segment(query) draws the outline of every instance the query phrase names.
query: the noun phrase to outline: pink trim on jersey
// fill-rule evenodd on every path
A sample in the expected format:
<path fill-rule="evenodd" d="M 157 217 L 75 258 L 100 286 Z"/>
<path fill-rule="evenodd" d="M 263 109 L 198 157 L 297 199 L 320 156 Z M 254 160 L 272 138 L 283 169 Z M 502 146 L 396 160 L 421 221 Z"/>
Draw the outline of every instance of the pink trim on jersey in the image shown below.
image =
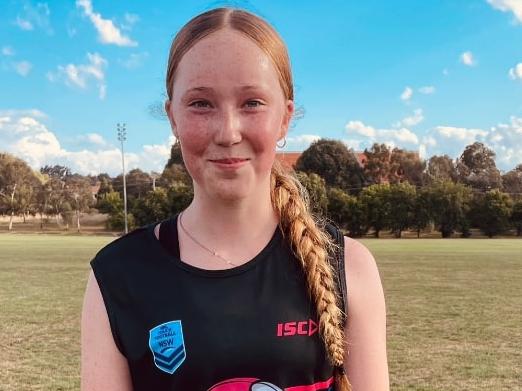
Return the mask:
<path fill-rule="evenodd" d="M 331 378 L 325 381 L 312 384 L 313 385 L 299 386 L 285 388 L 285 391 L 315 391 L 324 390 L 330 386 L 333 382 L 334 380 L 332 376 Z"/>

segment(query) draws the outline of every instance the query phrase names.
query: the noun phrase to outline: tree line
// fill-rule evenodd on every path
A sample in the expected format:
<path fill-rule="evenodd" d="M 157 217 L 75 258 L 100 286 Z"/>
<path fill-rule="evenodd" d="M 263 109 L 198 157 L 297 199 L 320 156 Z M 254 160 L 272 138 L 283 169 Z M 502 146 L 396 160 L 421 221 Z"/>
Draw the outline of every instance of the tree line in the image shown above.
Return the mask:
<path fill-rule="evenodd" d="M 503 174 L 495 167 L 495 152 L 479 142 L 468 145 L 456 160 L 446 155 L 433 156 L 426 160 L 420 159 L 417 153 L 376 143 L 364 151 L 361 165 L 355 153 L 338 140 L 320 139 L 311 144 L 300 156 L 295 165 L 296 176 L 309 194 L 312 211 L 331 220 L 355 237 L 371 233 L 377 237 L 384 231 L 389 231 L 399 238 L 405 230 L 415 230 L 418 235 L 429 226 L 440 232 L 442 237 L 449 237 L 458 232 L 462 237 L 469 237 L 474 227 L 490 237 L 510 231 L 522 235 L 522 164 Z M 0 153 L 0 214 L 9 216 L 9 230 L 14 216 L 39 216 L 42 230 L 48 218 L 54 218 L 57 224 L 67 229 L 74 224 L 79 232 L 82 213 L 96 211 L 108 214 L 107 229 L 121 230 L 124 224 L 122 175 L 112 177 L 105 173 L 94 176 L 82 176 L 63 166 L 46 166 L 37 171 L 32 170 L 25 161 L 6 153 Z M 193 194 L 192 181 L 184 166 L 179 145 L 173 144 L 169 161 L 161 173 L 148 173 L 138 169 L 130 170 L 126 176 L 129 224 L 131 228 L 164 219 L 182 210 L 190 203 Z"/>

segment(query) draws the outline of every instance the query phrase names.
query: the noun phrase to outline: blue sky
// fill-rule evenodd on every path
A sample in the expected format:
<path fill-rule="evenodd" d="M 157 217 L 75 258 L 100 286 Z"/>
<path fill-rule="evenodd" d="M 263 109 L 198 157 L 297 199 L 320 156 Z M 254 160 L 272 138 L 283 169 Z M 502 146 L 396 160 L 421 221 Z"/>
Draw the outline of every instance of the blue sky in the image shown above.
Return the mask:
<path fill-rule="evenodd" d="M 465 145 L 475 141 L 484 142 L 497 152 L 497 166 L 504 172 L 522 162 L 522 0 L 328 1 L 283 2 L 279 1 L 192 2 L 160 1 L 57 0 L 44 2 L 17 0 L 3 0 L 0 11 L 0 151 L 10 152 L 26 160 L 35 168 L 48 164 L 63 164 L 82 174 L 104 172 L 115 175 L 122 171 L 115 124 L 124 121 L 127 126 L 126 158 L 129 168 L 161 171 L 168 158 L 172 139 L 168 122 L 150 114 L 149 107 L 165 100 L 164 76 L 171 40 L 180 27 L 194 15 L 216 6 L 236 5 L 256 12 L 274 25 L 287 43 L 292 61 L 297 105 L 304 108 L 305 115 L 294 122 L 285 150 L 298 151 L 306 149 L 310 142 L 320 137 L 337 138 L 358 151 L 380 142 L 417 151 L 426 157 L 436 154 L 460 155 Z"/>

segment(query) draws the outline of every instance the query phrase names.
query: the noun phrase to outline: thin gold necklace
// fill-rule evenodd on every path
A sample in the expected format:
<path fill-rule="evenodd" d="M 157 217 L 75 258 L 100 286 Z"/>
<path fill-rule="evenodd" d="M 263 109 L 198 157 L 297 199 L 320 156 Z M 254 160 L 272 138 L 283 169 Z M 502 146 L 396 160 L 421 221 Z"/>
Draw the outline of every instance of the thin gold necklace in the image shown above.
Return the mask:
<path fill-rule="evenodd" d="M 216 257 L 219 258 L 229 265 L 232 266 L 238 266 L 238 265 L 230 261 L 215 251 L 207 247 L 195 238 L 187 231 L 182 222 L 182 218 L 183 212 L 180 212 L 179 216 L 179 220 L 180 226 L 185 234 L 194 242 L 202 248 L 204 249 Z"/>

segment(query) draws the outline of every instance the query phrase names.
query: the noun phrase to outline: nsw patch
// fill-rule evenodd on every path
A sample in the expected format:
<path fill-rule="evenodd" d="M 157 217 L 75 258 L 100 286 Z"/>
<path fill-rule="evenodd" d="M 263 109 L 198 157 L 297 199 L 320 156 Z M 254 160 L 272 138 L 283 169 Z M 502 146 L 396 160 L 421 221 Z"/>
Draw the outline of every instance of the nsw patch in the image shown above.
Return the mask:
<path fill-rule="evenodd" d="M 161 324 L 151 329 L 149 339 L 149 346 L 153 354 L 156 367 L 165 372 L 171 374 L 175 372 L 184 361 L 186 357 L 186 353 L 184 343 L 181 320 L 177 320 Z"/>

